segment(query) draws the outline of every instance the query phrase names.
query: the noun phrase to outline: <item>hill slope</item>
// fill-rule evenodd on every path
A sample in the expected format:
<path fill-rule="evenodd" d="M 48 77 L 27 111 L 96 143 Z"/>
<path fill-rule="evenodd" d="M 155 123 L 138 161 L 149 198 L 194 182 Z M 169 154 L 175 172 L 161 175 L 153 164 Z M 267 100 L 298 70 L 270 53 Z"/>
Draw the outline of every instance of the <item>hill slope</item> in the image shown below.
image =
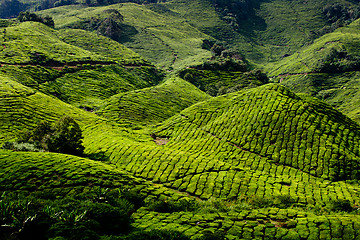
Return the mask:
<path fill-rule="evenodd" d="M 210 98 L 207 94 L 197 89 L 192 85 L 178 78 L 173 78 L 167 80 L 163 83 L 154 87 L 131 91 L 113 96 L 105 102 L 97 112 L 99 115 L 116 122 L 130 125 L 139 124 L 147 126 L 152 124 L 161 122 L 197 102 L 206 100 Z"/>
<path fill-rule="evenodd" d="M 110 16 L 104 12 L 108 9 L 116 9 L 125 18 L 120 28 L 120 37 L 119 41 L 160 67 L 178 69 L 201 62 L 205 58 L 211 57 L 210 53 L 200 48 L 203 39 L 215 39 L 223 44 L 228 48 L 241 53 L 247 58 L 254 62 L 261 64 L 278 60 L 287 55 L 293 54 L 300 48 L 311 43 L 317 38 L 325 33 L 330 32 L 336 27 L 336 22 L 331 22 L 323 11 L 324 7 L 338 4 L 343 8 L 343 12 L 349 12 L 356 16 L 357 3 L 349 1 L 325 1 L 321 0 L 305 2 L 301 1 L 284 1 L 280 0 L 264 1 L 235 1 L 229 2 L 225 1 L 189 0 L 174 0 L 157 3 L 139 5 L 132 3 L 125 3 L 102 7 L 90 7 L 80 5 L 63 7 L 45 10 L 41 14 L 53 16 L 58 28 L 82 28 L 97 31 L 91 27 L 91 19 L 98 19 L 100 22 Z M 234 15 L 240 11 L 247 12 L 242 16 Z M 351 21 L 351 19 L 346 19 L 342 22 Z"/>
<path fill-rule="evenodd" d="M 101 163 L 79 157 L 48 153 L 19 153 L 2 150 L 0 156 L 3 170 L 2 183 L 12 182 L 3 186 L 3 190 L 47 191 L 45 185 L 56 195 L 71 194 L 87 191 L 89 182 L 95 186 L 117 187 L 115 183 L 124 184 L 132 183 L 135 189 L 143 189 L 143 193 L 166 204 L 184 196 L 174 194 L 174 189 L 202 199 L 198 210 L 175 211 L 171 215 L 149 205 L 142 207 L 133 215 L 135 219 L 134 226 L 144 229 L 156 228 L 161 224 L 165 230 L 177 227 L 188 236 L 200 236 L 206 228 L 215 231 L 225 231 L 229 238 L 253 238 L 258 225 L 262 230 L 255 236 L 291 236 L 295 238 L 319 235 L 315 222 L 323 225 L 335 224 L 339 221 L 346 221 L 345 227 L 356 237 L 359 233 L 352 225 L 358 223 L 357 215 L 338 215 L 331 211 L 320 219 L 317 212 L 309 212 L 305 209 L 323 206 L 330 209 L 333 201 L 348 201 L 353 205 L 359 204 L 359 185 L 331 180 L 346 179 L 358 179 L 358 151 L 355 147 L 359 140 L 358 125 L 331 108 L 315 100 L 302 99 L 281 86 L 272 84 L 219 97 L 194 105 L 155 127 L 152 135 L 158 144 L 149 136 L 149 132 L 126 129 L 95 115 L 63 103 L 58 100 L 32 90 L 8 79 L 2 78 L 1 101 L 5 106 L 0 114 L 3 124 L 1 128 L 2 141 L 13 138 L 23 129 L 30 129 L 41 120 L 54 120 L 63 115 L 73 116 L 83 128 L 85 153 L 106 161 Z M 216 208 L 207 213 L 206 206 L 210 204 L 213 198 L 222 199 L 214 205 L 225 204 L 222 209 Z M 321 234 L 326 237 L 342 235 L 342 229 L 334 229 Z M 293 148 L 287 143 L 295 137 Z M 55 172 L 60 178 L 51 179 Z M 224 199 L 237 201 L 231 204 Z M 251 204 L 244 209 L 241 204 Z M 102 180 L 95 177 L 102 173 Z M 153 188 L 148 180 L 155 183 Z M 290 209 L 296 205 L 300 209 Z M 66 186 L 72 186 L 72 192 Z"/>
<path fill-rule="evenodd" d="M 309 94 L 325 101 L 333 106 L 353 119 L 359 122 L 359 99 L 358 94 L 359 90 L 358 85 L 359 58 L 360 54 L 356 46 L 359 41 L 360 33 L 358 29 L 360 22 L 358 20 L 347 26 L 337 29 L 335 32 L 325 35 L 317 40 L 311 45 L 301 49 L 296 53 L 274 64 L 268 64 L 266 68 L 273 77 L 272 81 L 278 81 L 282 84 L 299 93 L 304 93 Z"/>

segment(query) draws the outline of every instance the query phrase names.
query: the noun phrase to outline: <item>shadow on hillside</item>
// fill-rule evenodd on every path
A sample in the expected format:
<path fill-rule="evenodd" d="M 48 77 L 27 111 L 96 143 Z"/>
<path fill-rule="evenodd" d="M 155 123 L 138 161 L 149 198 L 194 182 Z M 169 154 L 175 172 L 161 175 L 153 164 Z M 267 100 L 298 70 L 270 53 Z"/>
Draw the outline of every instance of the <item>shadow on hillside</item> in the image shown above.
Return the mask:
<path fill-rule="evenodd" d="M 122 43 L 130 42 L 134 41 L 132 37 L 139 33 L 138 32 L 136 28 L 130 25 L 125 24 L 121 24 L 121 35 L 116 40 L 117 42 Z"/>

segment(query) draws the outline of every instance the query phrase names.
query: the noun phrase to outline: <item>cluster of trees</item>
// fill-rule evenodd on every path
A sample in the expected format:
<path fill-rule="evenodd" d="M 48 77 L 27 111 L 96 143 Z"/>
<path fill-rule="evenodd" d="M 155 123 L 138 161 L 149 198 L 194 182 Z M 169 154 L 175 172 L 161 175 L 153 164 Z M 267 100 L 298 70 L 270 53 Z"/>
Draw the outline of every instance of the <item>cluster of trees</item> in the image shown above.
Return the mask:
<path fill-rule="evenodd" d="M 215 7 L 217 12 L 221 15 L 223 20 L 224 20 L 231 26 L 235 29 L 239 29 L 239 21 L 248 19 L 250 15 L 254 14 L 253 8 L 252 4 L 250 0 L 211 0 Z"/>
<path fill-rule="evenodd" d="M 328 54 L 321 60 L 318 63 L 315 67 L 314 71 L 316 72 L 325 73 L 341 73 L 351 71 L 356 71 L 360 70 L 360 59 L 358 56 L 354 56 L 350 54 L 344 49 L 336 50 L 338 49 L 332 48 Z"/>
<path fill-rule="evenodd" d="M 6 19 L 7 18 L 13 18 L 17 16 L 18 16 L 19 12 L 23 11 L 27 9 L 28 5 L 27 5 L 23 3 L 18 0 L 0 0 L 0 18 Z"/>
<path fill-rule="evenodd" d="M 334 3 L 336 4 L 330 4 L 325 6 L 322 11 L 323 14 L 330 23 L 334 23 L 340 21 L 347 22 L 345 21 L 351 22 L 359 18 L 360 16 L 360 7 L 348 7 L 344 5 L 339 3 Z"/>
<path fill-rule="evenodd" d="M 77 155 L 82 156 L 84 148 L 82 144 L 82 138 L 83 140 L 82 132 L 79 126 L 73 118 L 68 116 L 65 116 L 57 121 L 53 126 L 48 122 L 43 122 L 39 123 L 33 131 L 28 131 L 24 133 L 19 137 L 17 142 L 6 142 L 3 146 L 4 150 L 5 149 L 24 151 L 47 151 L 54 152 Z"/>
<path fill-rule="evenodd" d="M 110 38 L 114 40 L 118 41 L 122 35 L 123 29 L 123 19 L 124 19 L 121 13 L 115 9 L 106 9 L 108 10 L 104 10 L 103 14 L 98 17 L 93 17 L 88 20 L 86 20 L 77 24 L 72 27 L 82 29 L 89 31 L 94 31 L 99 34 Z"/>
<path fill-rule="evenodd" d="M 53 17 L 48 16 L 42 17 L 34 13 L 27 11 L 25 12 L 20 12 L 19 16 L 17 17 L 18 21 L 22 22 L 31 21 L 39 22 L 44 24 L 50 27 L 54 27 L 54 22 L 52 18 Z"/>
<path fill-rule="evenodd" d="M 346 6 L 340 3 L 337 3 L 333 4 L 329 4 L 322 8 L 322 14 L 325 19 L 329 23 L 321 29 L 319 31 L 313 32 L 314 38 L 316 38 L 328 33 L 332 32 L 337 29 L 337 28 L 342 27 L 354 21 L 360 17 L 360 7 L 356 6 Z"/>

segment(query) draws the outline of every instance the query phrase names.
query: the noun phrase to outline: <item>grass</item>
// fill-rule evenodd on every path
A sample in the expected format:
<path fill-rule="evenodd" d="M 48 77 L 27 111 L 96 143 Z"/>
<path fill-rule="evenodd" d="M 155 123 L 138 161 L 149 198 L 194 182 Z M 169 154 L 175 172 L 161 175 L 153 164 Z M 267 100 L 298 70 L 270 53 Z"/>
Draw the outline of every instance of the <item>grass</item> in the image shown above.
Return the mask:
<path fill-rule="evenodd" d="M 216 37 L 243 52 L 259 63 L 278 59 L 282 54 L 295 52 L 301 45 L 311 41 L 310 29 L 319 29 L 326 24 L 317 15 L 324 2 L 319 1 L 305 5 L 302 1 L 285 2 L 281 1 L 260 2 L 251 18 L 243 22 L 243 27 L 237 34 L 223 22 L 214 9 L 203 1 L 175 1 L 145 5 L 129 3 L 93 8 L 69 6 L 44 11 L 54 16 L 58 30 L 51 29 L 37 23 L 24 23 L 7 27 L 3 40 L 6 47 L 0 54 L 0 60 L 8 63 L 0 68 L 0 144 L 14 140 L 26 130 L 32 130 L 41 120 L 53 122 L 65 115 L 73 117 L 80 125 L 84 137 L 85 155 L 81 157 L 45 152 L 17 152 L 0 150 L 0 191 L 52 194 L 57 197 L 72 196 L 102 188 L 118 188 L 133 189 L 145 197 L 145 205 L 132 214 L 134 221 L 132 226 L 143 230 L 160 229 L 167 230 L 176 229 L 193 239 L 205 234 L 214 237 L 224 234 L 227 239 L 304 239 L 357 238 L 360 234 L 358 209 L 359 203 L 360 155 L 359 151 L 360 125 L 322 101 L 303 94 L 296 94 L 280 84 L 261 84 L 239 73 L 186 70 L 197 76 L 204 89 L 221 81 L 228 87 L 238 83 L 245 88 L 240 91 L 212 98 L 188 82 L 172 75 L 161 81 L 163 76 L 145 58 L 170 71 L 198 63 L 211 56 L 210 52 L 201 48 L 202 39 Z M 316 74 L 283 76 L 282 84 L 298 92 L 303 91 L 322 98 L 342 110 L 348 109 L 348 115 L 357 115 L 357 72 L 342 74 Z M 353 54 L 357 54 L 357 21 L 351 25 L 324 36 L 299 52 L 299 60 L 294 55 L 284 58 L 282 62 L 268 66 L 274 76 L 290 72 L 301 73 L 305 62 L 311 70 L 332 47 L 344 47 Z M 104 17 L 104 10 L 116 7 L 124 16 L 124 28 L 131 30 L 123 36 L 123 42 L 138 53 L 138 55 L 111 40 L 82 30 L 67 29 L 94 17 Z M 60 63 L 81 62 L 78 66 L 63 68 L 28 65 L 34 60 Z M 261 40 L 265 44 L 252 52 Z M 311 21 L 303 23 L 302 16 L 307 16 Z M 254 43 L 240 44 L 251 38 Z M 248 84 L 262 85 L 247 89 Z M 77 107 L 83 107 L 96 112 L 85 111 Z M 344 101 L 351 94 L 351 102 Z M 342 45 L 335 45 L 338 38 Z"/>
<path fill-rule="evenodd" d="M 328 74 L 311 74 L 295 76 L 290 76 L 284 77 L 282 84 L 297 92 L 302 92 L 313 96 L 323 100 L 351 118 L 355 121 L 359 123 L 359 107 L 358 84 L 359 72 L 346 72 L 348 73 Z"/>
<path fill-rule="evenodd" d="M 123 67 L 120 65 L 109 65 L 105 66 L 99 65 L 94 66 L 88 65 L 82 65 L 75 69 L 67 68 L 59 70 L 37 66 L 32 66 L 5 66 L 0 69 L 1 72 L 15 80 L 27 86 L 31 87 L 51 96 L 54 96 L 65 102 L 84 109 L 93 110 L 99 107 L 103 101 L 110 97 L 119 93 L 152 86 L 158 83 L 163 77 L 162 73 L 153 67 L 140 66 L 136 67 Z"/>
<path fill-rule="evenodd" d="M 346 51 L 351 57 L 356 58 L 360 55 L 356 46 L 359 41 L 359 34 L 358 27 L 360 23 L 358 20 L 347 26 L 337 29 L 335 32 L 328 34 L 316 40 L 313 44 L 301 49 L 296 53 L 274 64 L 268 64 L 266 68 L 273 77 L 272 81 L 281 83 L 296 92 L 309 94 L 325 101 L 350 117 L 355 121 L 359 121 L 359 108 L 357 92 L 357 83 L 358 73 L 354 71 L 346 71 L 342 73 L 315 73 L 320 63 L 325 61 L 327 55 L 334 49 Z"/>
<path fill-rule="evenodd" d="M 2 32 L 4 49 L 0 52 L 1 72 L 12 79 L 42 92 L 48 95 L 57 97 L 63 101 L 88 110 L 93 110 L 101 105 L 104 100 L 119 93 L 152 86 L 157 84 L 163 77 L 163 73 L 135 53 L 124 46 L 114 41 L 96 34 L 80 30 L 54 30 L 42 24 L 33 22 L 27 22 L 8 27 Z"/>
<path fill-rule="evenodd" d="M 205 59 L 211 56 L 209 51 L 201 49 L 202 39 L 209 38 L 209 36 L 201 32 L 185 21 L 179 15 L 173 14 L 167 14 L 163 15 L 144 6 L 131 3 L 127 3 L 95 8 L 88 8 L 80 6 L 67 6 L 43 11 L 43 14 L 48 14 L 54 16 L 57 28 L 67 28 L 79 24 L 83 21 L 92 17 L 103 17 L 103 12 L 107 9 L 117 9 L 124 17 L 124 25 L 137 29 L 130 32 L 129 36 L 127 32 L 124 32 L 122 43 L 148 60 L 165 69 L 178 69 L 188 65 L 201 63 Z"/>
<path fill-rule="evenodd" d="M 1 43 L 3 48 L 0 52 L 0 62 L 10 64 L 23 64 L 27 63 L 40 64 L 48 64 L 54 62 L 62 63 L 62 64 L 74 62 L 116 62 L 122 64 L 130 64 L 141 65 L 146 62 L 138 55 L 116 42 L 101 36 L 80 30 L 66 30 L 58 31 L 50 28 L 40 23 L 34 22 L 26 22 L 9 27 L 3 28 L 0 34 Z M 94 47 L 96 45 L 111 46 L 106 52 L 104 48 Z M 87 39 L 91 39 L 91 43 L 84 44 Z"/>
<path fill-rule="evenodd" d="M 180 72 L 179 76 L 188 81 L 197 87 L 201 90 L 213 96 L 217 96 L 241 90 L 245 88 L 250 88 L 259 86 L 264 84 L 266 80 L 262 80 L 257 78 L 255 72 L 238 72 L 232 71 L 214 70 L 200 70 L 189 68 Z"/>

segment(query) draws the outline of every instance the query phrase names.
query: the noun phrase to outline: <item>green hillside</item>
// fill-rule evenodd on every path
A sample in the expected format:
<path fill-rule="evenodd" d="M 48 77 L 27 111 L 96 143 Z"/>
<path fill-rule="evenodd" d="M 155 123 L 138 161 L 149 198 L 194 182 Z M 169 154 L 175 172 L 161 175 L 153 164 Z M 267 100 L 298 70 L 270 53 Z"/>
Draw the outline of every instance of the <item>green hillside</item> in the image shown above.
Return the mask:
<path fill-rule="evenodd" d="M 299 93 L 306 93 L 323 100 L 330 104 L 353 119 L 359 121 L 358 111 L 359 112 L 358 84 L 359 54 L 357 46 L 360 37 L 358 29 L 359 22 L 358 20 L 347 26 L 337 29 L 335 32 L 327 34 L 317 40 L 313 44 L 301 49 L 296 53 L 276 63 L 267 65 L 266 68 L 270 73 L 273 82 L 278 82 Z"/>
<path fill-rule="evenodd" d="M 203 101 L 211 98 L 203 92 L 197 89 L 192 85 L 178 78 L 172 78 L 167 80 L 163 83 L 151 88 L 145 88 L 116 95 L 107 100 L 101 107 L 97 113 L 102 116 L 115 122 L 132 126 L 135 124 L 145 125 L 149 125 L 161 122 L 199 101 Z"/>
<path fill-rule="evenodd" d="M 351 65 L 356 63 L 351 62 L 356 60 L 359 55 L 359 51 L 357 47 L 359 40 L 359 28 L 360 22 L 358 20 L 353 23 L 345 27 L 340 28 L 331 33 L 325 35 L 316 40 L 314 43 L 301 49 L 296 53 L 276 63 L 267 65 L 267 68 L 271 76 L 275 76 L 298 73 L 327 72 L 337 72 L 343 70 L 338 68 L 340 64 L 347 66 L 351 70 Z M 336 52 L 343 52 L 344 56 L 337 56 Z M 349 71 L 345 67 L 343 71 Z"/>
<path fill-rule="evenodd" d="M 42 24 L 33 22 L 27 22 L 4 28 L 3 33 L 4 44 L 3 56 L 1 72 L 16 81 L 50 95 L 55 96 L 63 101 L 85 109 L 92 110 L 100 106 L 103 100 L 119 93 L 147 87 L 155 85 L 163 79 L 163 73 L 152 66 L 137 54 L 111 39 L 81 30 L 54 30 Z"/>
<path fill-rule="evenodd" d="M 15 138 L 24 129 L 32 129 L 37 122 L 45 119 L 52 121 L 65 114 L 74 117 L 83 129 L 85 153 L 103 160 L 102 162 L 66 155 L 50 153 L 26 153 L 1 150 L 2 172 L 2 191 L 33 191 L 44 194 L 48 192 L 56 196 L 71 196 L 82 192 L 89 194 L 98 186 L 112 188 L 130 185 L 146 196 L 145 204 L 132 215 L 134 221 L 133 226 L 142 229 L 172 229 L 176 227 L 187 236 L 194 238 L 202 236 L 207 230 L 223 232 L 230 239 L 262 237 L 277 238 L 284 236 L 294 239 L 322 236 L 326 238 L 341 236 L 345 230 L 352 236 L 358 236 L 358 216 L 354 213 L 335 213 L 342 203 L 357 206 L 360 200 L 357 193 L 360 189 L 356 182 L 358 178 L 358 151 L 354 147 L 358 139 L 359 126 L 343 115 L 318 101 L 302 99 L 281 86 L 271 84 L 211 99 L 188 108 L 151 130 L 137 131 L 121 128 L 117 124 L 76 108 L 2 77 L 1 101 L 3 105 L 1 130 L 2 140 Z M 185 196 L 172 190 L 187 193 L 189 201 L 194 201 L 194 208 L 175 205 Z M 340 179 L 355 179 L 351 184 Z M 291 138 L 295 138 L 295 145 L 289 145 Z M 176 84 L 175 80 L 168 80 L 168 84 Z"/>
<path fill-rule="evenodd" d="M 157 11 L 153 11 L 146 6 L 129 3 L 125 4 L 120 4 L 103 7 L 94 7 L 90 8 L 83 6 L 65 6 L 60 8 L 50 9 L 41 13 L 53 16 L 57 28 L 87 28 L 91 18 L 105 19 L 107 17 L 106 10 L 114 9 L 120 12 L 124 17 L 124 21 L 121 25 L 122 29 L 120 41 L 126 46 L 138 53 L 145 58 L 159 66 L 165 68 L 171 67 L 175 69 L 188 65 L 200 63 L 204 59 L 211 57 L 210 52 L 201 48 L 202 40 L 210 37 L 192 26 L 177 14 L 168 13 L 162 14 Z"/>
<path fill-rule="evenodd" d="M 203 39 L 215 39 L 230 48 L 243 54 L 250 60 L 259 64 L 276 61 L 295 52 L 302 47 L 310 44 L 317 38 L 332 31 L 338 27 L 354 20 L 358 11 L 355 3 L 348 1 L 312 1 L 308 2 L 275 0 L 269 1 L 233 1 L 234 5 L 238 3 L 247 5 L 248 11 L 244 17 L 233 17 L 239 9 L 232 8 L 231 3 L 225 1 L 187 0 L 183 1 L 175 0 L 157 3 L 139 5 L 132 3 L 124 3 L 100 7 L 89 7 L 85 5 L 73 5 L 50 9 L 41 12 L 41 14 L 53 16 L 57 28 L 80 28 L 95 31 L 99 31 L 94 25 L 99 24 L 109 18 L 109 9 L 117 10 L 124 18 L 123 22 L 118 26 L 120 36 L 118 41 L 122 43 L 142 56 L 161 67 L 177 69 L 198 63 L 211 56 L 210 53 L 201 49 L 201 43 Z M 330 18 L 323 10 L 327 6 L 334 6 L 339 3 L 343 12 Z M 222 7 L 212 2 L 222 2 L 229 7 Z"/>
<path fill-rule="evenodd" d="M 48 15 L 54 19 L 55 27 L 51 28 L 39 22 L 12 20 L 0 20 L 0 240 L 87 240 L 178 240 L 305 239 L 360 239 L 360 157 L 359 48 L 360 5 L 355 1 L 219 0 L 114 1 L 108 0 L 45 0 L 41 2 L 23 0 L 19 6 L 47 9 L 36 13 L 43 17 Z M 0 17 L 8 3 L 16 4 L 16 0 L 0 1 Z M 68 148 L 76 136 L 77 151 Z M 52 148 L 53 143 L 63 147 Z M 72 124 L 63 123 L 67 118 Z"/>

